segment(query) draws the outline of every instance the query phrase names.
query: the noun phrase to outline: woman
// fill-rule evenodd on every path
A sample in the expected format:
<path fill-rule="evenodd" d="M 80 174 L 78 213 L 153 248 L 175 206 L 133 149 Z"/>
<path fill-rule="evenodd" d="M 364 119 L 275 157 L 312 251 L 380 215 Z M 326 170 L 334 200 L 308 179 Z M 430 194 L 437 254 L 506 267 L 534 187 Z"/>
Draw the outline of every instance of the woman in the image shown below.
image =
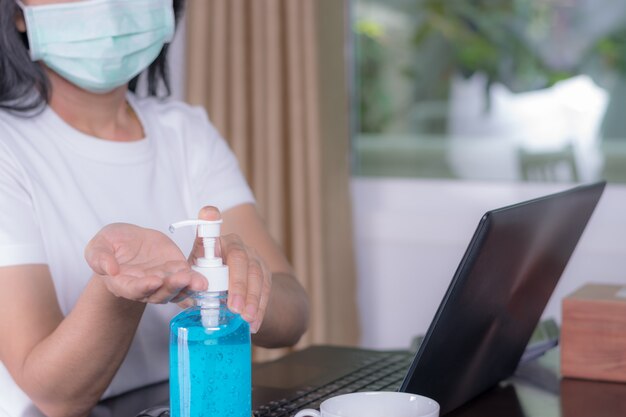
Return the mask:
<path fill-rule="evenodd" d="M 0 0 L 0 306 L 0 406 L 12 416 L 27 416 L 34 406 L 49 416 L 84 416 L 102 398 L 168 378 L 168 322 L 192 292 L 206 289 L 206 282 L 188 266 L 202 250 L 191 232 L 166 236 L 163 232 L 171 222 L 197 216 L 206 219 L 223 218 L 221 253 L 230 268 L 229 307 L 250 323 L 254 343 L 267 347 L 293 345 L 307 328 L 308 300 L 284 255 L 270 237 L 255 209 L 253 197 L 239 170 L 235 158 L 201 109 L 153 97 L 139 98 L 133 94 L 138 74 L 146 72 L 150 97 L 167 86 L 166 51 L 184 0 L 120 0 Z"/>

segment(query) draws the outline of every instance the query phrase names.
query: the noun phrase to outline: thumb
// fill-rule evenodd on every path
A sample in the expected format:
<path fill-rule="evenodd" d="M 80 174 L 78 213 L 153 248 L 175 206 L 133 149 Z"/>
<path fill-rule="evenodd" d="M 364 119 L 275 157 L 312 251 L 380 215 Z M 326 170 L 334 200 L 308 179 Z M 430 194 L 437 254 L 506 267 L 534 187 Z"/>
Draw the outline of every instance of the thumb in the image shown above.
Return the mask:
<path fill-rule="evenodd" d="M 216 220 L 220 220 L 221 218 L 221 214 L 218 208 L 213 206 L 204 206 L 200 211 L 198 215 L 198 218 L 202 220 L 209 220 L 211 221 Z"/>
<path fill-rule="evenodd" d="M 115 256 L 114 250 L 112 246 L 104 237 L 97 235 L 86 246 L 84 255 L 87 262 L 90 267 L 96 274 L 113 276 L 119 273 L 119 265 Z"/>
<path fill-rule="evenodd" d="M 101 275 L 116 276 L 120 271 L 119 265 L 114 255 L 109 253 L 102 253 L 98 263 L 100 267 L 98 271 L 103 271 L 101 272 L 93 270 Z"/>

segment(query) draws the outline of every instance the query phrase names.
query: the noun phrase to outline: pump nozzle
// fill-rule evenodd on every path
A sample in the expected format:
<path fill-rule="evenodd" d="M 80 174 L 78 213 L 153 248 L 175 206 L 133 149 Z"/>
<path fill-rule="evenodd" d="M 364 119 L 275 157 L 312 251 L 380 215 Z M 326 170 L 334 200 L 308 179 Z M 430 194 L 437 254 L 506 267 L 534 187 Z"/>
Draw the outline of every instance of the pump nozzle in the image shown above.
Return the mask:
<path fill-rule="evenodd" d="M 215 256 L 215 250 L 216 240 L 220 235 L 222 220 L 187 220 L 174 223 L 170 225 L 169 229 L 172 233 L 178 228 L 186 226 L 197 226 L 197 231 L 198 237 L 202 238 L 204 249 L 204 257 L 197 258 L 196 263 L 193 269 L 202 274 L 207 278 L 210 292 L 228 291 L 228 267 L 224 265 L 220 257 Z"/>
<path fill-rule="evenodd" d="M 218 220 L 187 220 L 181 221 L 174 223 L 169 226 L 169 231 L 173 233 L 177 228 L 188 226 L 198 226 L 198 236 L 203 238 L 208 237 L 216 238 L 220 236 L 221 225 L 223 221 L 220 219 Z"/>

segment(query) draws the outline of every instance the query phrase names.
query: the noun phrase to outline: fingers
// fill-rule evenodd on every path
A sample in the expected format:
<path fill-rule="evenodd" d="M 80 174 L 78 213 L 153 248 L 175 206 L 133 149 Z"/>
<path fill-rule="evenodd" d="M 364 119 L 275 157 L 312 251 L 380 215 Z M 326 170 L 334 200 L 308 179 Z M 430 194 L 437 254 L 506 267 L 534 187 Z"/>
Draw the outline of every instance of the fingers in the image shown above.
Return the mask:
<path fill-rule="evenodd" d="M 261 258 L 253 249 L 246 247 L 237 235 L 228 235 L 220 238 L 221 247 L 224 254 L 224 260 L 229 267 L 229 295 L 228 304 L 231 311 L 241 314 L 242 318 L 250 323 L 252 333 L 256 333 L 260 327 L 267 307 L 271 285 L 271 273 Z"/>
<path fill-rule="evenodd" d="M 118 297 L 136 301 L 142 301 L 155 292 L 162 284 L 161 279 L 155 276 L 145 276 L 139 277 L 135 275 L 135 271 L 124 271 L 123 273 L 113 276 L 103 275 L 104 281 L 109 291 Z"/>
<path fill-rule="evenodd" d="M 256 318 L 250 325 L 252 333 L 257 333 L 261 325 L 264 318 L 268 303 L 272 284 L 272 276 L 271 272 L 264 262 L 259 263 L 263 269 L 263 282 L 258 310 L 257 313 Z"/>
<path fill-rule="evenodd" d="M 161 280 L 161 284 L 157 290 L 151 294 L 145 296 L 145 302 L 157 304 L 163 304 L 168 302 L 177 296 L 187 287 L 191 280 L 190 268 L 186 262 L 170 262 L 160 267 L 145 271 L 147 275 L 157 277 Z"/>
<path fill-rule="evenodd" d="M 253 323 L 257 318 L 263 285 L 263 271 L 258 261 L 254 259 L 251 259 L 248 266 L 248 288 L 246 296 L 246 305 L 242 317 L 248 322 Z"/>
<path fill-rule="evenodd" d="M 194 301 L 190 298 L 187 298 L 177 303 L 180 308 L 185 309 L 193 306 L 194 305 Z M 171 301 L 174 302 L 174 300 Z"/>
<path fill-rule="evenodd" d="M 222 246 L 223 260 L 229 268 L 229 289 L 228 306 L 231 311 L 242 315 L 246 306 L 246 295 L 248 291 L 248 267 L 249 261 L 247 252 L 245 246 L 241 240 L 237 235 L 228 235 L 220 238 L 220 245 Z"/>
<path fill-rule="evenodd" d="M 193 302 L 190 297 L 191 297 L 192 293 L 184 289 L 179 292 L 179 294 L 174 297 L 170 300 L 171 303 L 175 303 L 182 307 L 182 308 L 186 308 L 194 304 L 193 303 Z"/>
<path fill-rule="evenodd" d="M 188 263 L 193 266 L 196 262 L 197 258 L 203 257 L 204 255 L 204 249 L 202 241 L 202 239 L 196 236 L 192 249 L 188 257 Z"/>
<path fill-rule="evenodd" d="M 124 268 L 119 275 L 105 277 L 107 286 L 111 292 L 117 296 L 148 303 L 161 304 L 172 302 L 179 302 L 187 298 L 195 291 L 206 291 L 207 283 L 203 276 L 192 270 L 185 261 L 172 261 L 159 266 L 145 270 L 138 268 Z"/>
<path fill-rule="evenodd" d="M 207 287 L 206 279 L 200 274 L 190 269 L 188 262 L 180 262 L 168 262 L 164 267 L 153 271 L 149 271 L 152 275 L 157 276 L 161 279 L 161 285 L 156 291 L 145 298 L 145 302 L 160 304 L 171 302 L 179 302 L 190 296 L 193 292 L 206 291 Z"/>

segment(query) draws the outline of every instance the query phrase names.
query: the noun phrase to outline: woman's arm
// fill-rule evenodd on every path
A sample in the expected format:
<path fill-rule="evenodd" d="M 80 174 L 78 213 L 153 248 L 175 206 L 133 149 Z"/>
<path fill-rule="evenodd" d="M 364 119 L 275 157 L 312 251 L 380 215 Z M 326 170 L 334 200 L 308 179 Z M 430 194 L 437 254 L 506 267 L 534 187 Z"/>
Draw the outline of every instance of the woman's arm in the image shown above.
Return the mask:
<path fill-rule="evenodd" d="M 187 292 L 205 290 L 207 285 L 202 276 L 191 271 L 185 257 L 171 240 L 159 232 L 130 225 L 116 224 L 103 228 L 89 244 L 86 250 L 86 259 L 95 272 L 70 313 L 64 317 L 59 306 L 50 272 L 46 265 L 29 265 L 0 268 L 0 303 L 2 310 L 0 317 L 0 358 L 18 385 L 47 416 L 86 416 L 110 383 L 126 355 L 147 302 L 162 303 L 181 300 Z"/>
<path fill-rule="evenodd" d="M 3 312 L 0 316 L 0 332 L 2 339 L 0 346 L 0 358 L 20 388 L 25 391 L 40 410 L 48 416 L 85 416 L 97 402 L 117 371 L 127 352 L 146 304 L 116 297 L 107 290 L 102 278 L 95 276 L 91 279 L 74 308 L 66 317 L 62 315 L 48 268 L 43 264 L 0 268 L 0 302 Z"/>
<path fill-rule="evenodd" d="M 309 303 L 305 291 L 293 275 L 285 273 L 278 272 L 272 274 L 272 288 L 264 319 L 259 330 L 252 338 L 256 345 L 270 348 L 275 347 L 294 346 L 307 329 L 309 317 Z"/>
<path fill-rule="evenodd" d="M 270 235 L 263 221 L 258 214 L 254 204 L 244 204 L 235 207 L 223 213 L 223 226 L 222 231 L 225 236 L 222 243 L 222 249 L 236 239 L 229 238 L 229 234 L 239 236 L 245 245 L 252 248 L 264 262 L 267 267 L 267 272 L 270 276 L 271 290 L 268 295 L 264 295 L 263 290 L 257 299 L 257 292 L 248 290 L 243 315 L 244 319 L 251 321 L 252 330 L 259 329 L 253 337 L 254 344 L 266 347 L 289 346 L 295 344 L 307 329 L 309 317 L 309 303 L 307 294 L 296 278 L 291 266 L 280 248 Z M 229 293 L 229 301 L 236 295 L 246 294 L 246 290 L 240 286 L 234 286 L 232 281 Z M 268 297 L 265 303 L 258 299 Z M 231 280 L 236 279 L 231 273 Z M 240 283 L 243 278 L 239 277 Z"/>

